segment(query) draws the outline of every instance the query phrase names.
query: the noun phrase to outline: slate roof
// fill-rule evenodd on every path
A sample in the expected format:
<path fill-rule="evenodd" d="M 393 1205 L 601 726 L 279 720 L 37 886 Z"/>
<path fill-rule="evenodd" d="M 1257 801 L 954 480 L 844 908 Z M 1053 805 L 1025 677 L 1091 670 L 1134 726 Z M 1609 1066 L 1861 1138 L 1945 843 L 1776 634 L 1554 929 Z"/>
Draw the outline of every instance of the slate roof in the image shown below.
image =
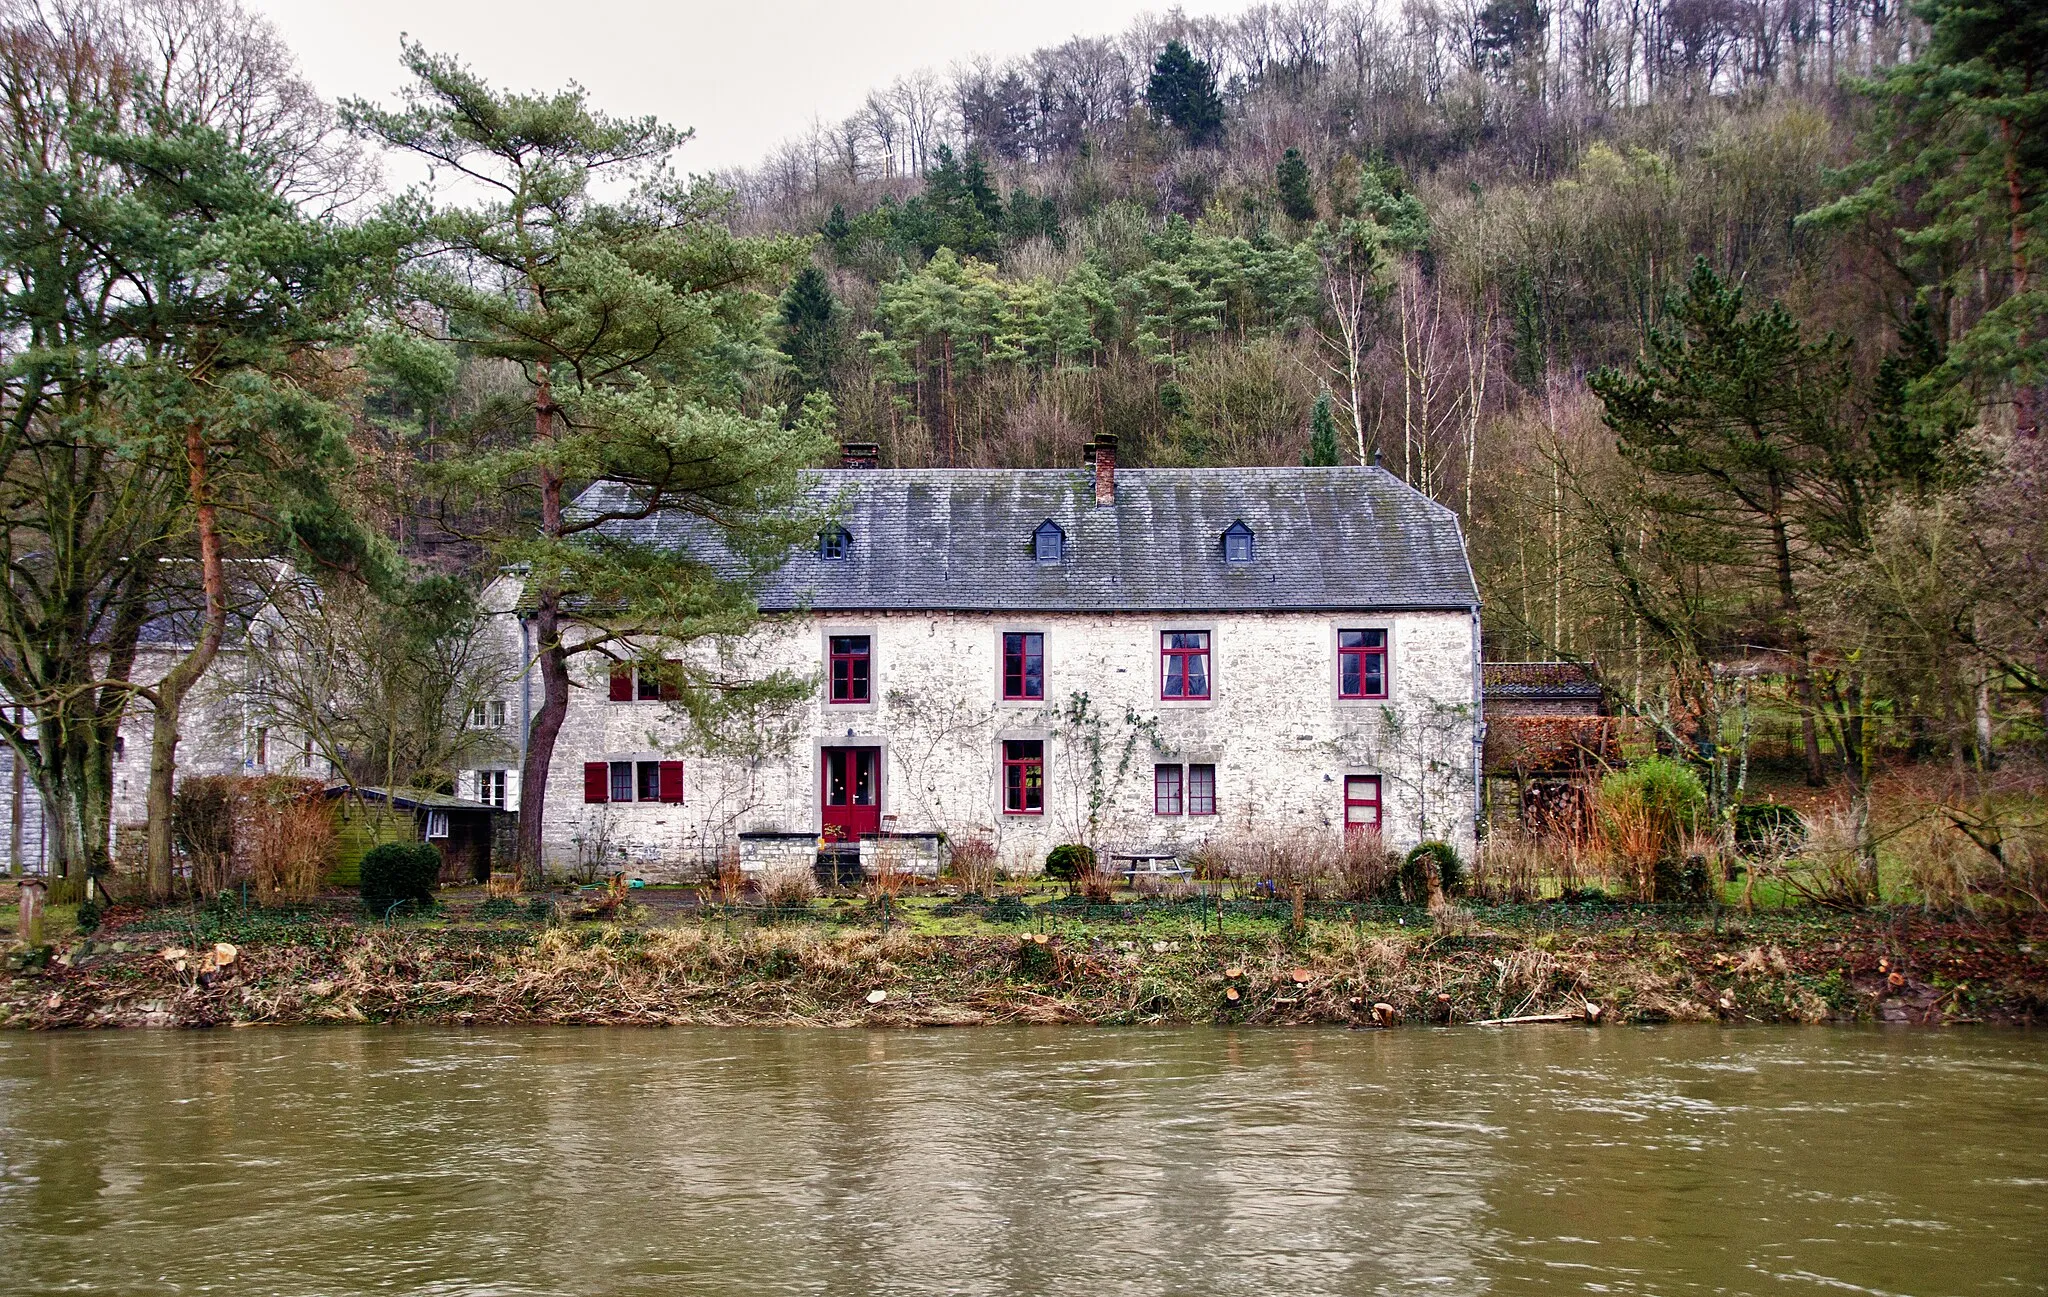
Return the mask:
<path fill-rule="evenodd" d="M 368 800 L 387 801 L 395 807 L 480 812 L 503 814 L 510 812 L 488 804 L 451 795 L 411 788 L 388 789 L 380 786 L 352 786 L 345 783 L 333 783 L 322 788 L 323 795 L 330 798 L 341 798 L 353 795 Z"/>
<path fill-rule="evenodd" d="M 1378 467 L 1117 470 L 1115 505 L 1096 506 L 1093 470 L 925 469 L 828 470 L 816 473 L 811 492 L 821 501 L 835 501 L 851 541 L 845 560 L 823 560 L 814 546 L 796 553 L 760 592 L 763 610 L 1150 611 L 1467 610 L 1479 602 L 1456 516 Z M 705 551 L 704 529 L 691 518 L 665 514 L 607 528 L 634 541 Z M 1223 561 L 1221 536 L 1238 519 L 1254 532 L 1254 559 L 1240 565 Z M 1049 518 L 1064 531 L 1066 556 L 1055 565 L 1033 558 L 1033 534 Z M 623 487 L 600 482 L 578 499 L 587 508 L 622 502 Z"/>
<path fill-rule="evenodd" d="M 1482 669 L 1484 694 L 1489 698 L 1518 699 L 1598 699 L 1602 697 L 1602 688 L 1583 664 L 1563 662 L 1486 662 Z"/>

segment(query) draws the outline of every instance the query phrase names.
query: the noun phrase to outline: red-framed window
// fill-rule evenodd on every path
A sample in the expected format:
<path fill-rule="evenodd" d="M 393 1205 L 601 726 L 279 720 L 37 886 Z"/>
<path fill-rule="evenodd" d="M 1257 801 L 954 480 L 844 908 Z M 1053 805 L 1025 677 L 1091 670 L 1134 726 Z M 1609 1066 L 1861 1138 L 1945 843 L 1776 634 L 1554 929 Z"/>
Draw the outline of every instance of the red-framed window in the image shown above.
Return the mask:
<path fill-rule="evenodd" d="M 684 801 L 684 761 L 587 761 L 584 766 L 584 799 L 586 803 L 631 802 L 653 802 L 679 804 Z"/>
<path fill-rule="evenodd" d="M 871 702 L 871 667 L 870 640 L 868 636 L 845 635 L 829 637 L 830 701 L 836 704 Z"/>
<path fill-rule="evenodd" d="M 1381 826 L 1382 806 L 1380 777 L 1367 775 L 1346 775 L 1344 781 L 1344 828 L 1347 836 L 1378 830 Z"/>
<path fill-rule="evenodd" d="M 1042 814 L 1044 809 L 1044 740 L 1005 740 L 1003 746 L 1004 810 L 1006 814 L 1029 815 Z"/>
<path fill-rule="evenodd" d="M 1210 635 L 1204 631 L 1170 631 L 1161 633 L 1161 699 L 1209 699 L 1211 684 L 1209 665 Z"/>
<path fill-rule="evenodd" d="M 608 682 L 608 699 L 614 702 L 650 701 L 674 701 L 680 697 L 679 683 L 675 675 L 681 665 L 671 658 L 656 665 L 637 665 L 629 663 L 615 663 L 610 668 Z M 502 721 L 502 703 L 497 715 Z"/>
<path fill-rule="evenodd" d="M 1042 700 L 1044 696 L 1044 637 L 1042 633 L 1004 633 L 1003 638 L 1003 660 L 1002 695 L 1005 700 Z"/>
<path fill-rule="evenodd" d="M 1182 767 L 1178 765 L 1156 765 L 1155 770 L 1155 814 L 1163 816 L 1179 815 L 1183 813 Z"/>
<path fill-rule="evenodd" d="M 1212 764 L 1191 764 L 1186 769 L 1187 813 L 1192 816 L 1215 815 L 1217 811 L 1216 767 Z"/>
<path fill-rule="evenodd" d="M 1383 699 L 1387 697 L 1387 633 L 1384 629 L 1371 630 L 1359 629 L 1338 631 L 1339 685 L 1340 697 L 1346 699 Z"/>

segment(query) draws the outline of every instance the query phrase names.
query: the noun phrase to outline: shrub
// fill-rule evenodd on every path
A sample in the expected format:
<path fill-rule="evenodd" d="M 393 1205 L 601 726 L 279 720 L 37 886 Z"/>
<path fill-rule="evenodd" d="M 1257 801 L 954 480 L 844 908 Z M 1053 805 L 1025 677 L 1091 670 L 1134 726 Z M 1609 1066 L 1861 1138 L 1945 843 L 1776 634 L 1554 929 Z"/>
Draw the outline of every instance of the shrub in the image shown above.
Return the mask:
<path fill-rule="evenodd" d="M 1705 856 L 1695 855 L 1686 858 L 1683 863 L 1673 859 L 1660 860 L 1654 868 L 1655 897 L 1658 901 L 1691 904 L 1703 903 L 1710 895 L 1711 875 Z"/>
<path fill-rule="evenodd" d="M 780 910 L 806 909 L 819 895 L 815 871 L 797 866 L 766 870 L 761 879 L 763 899 L 769 907 Z"/>
<path fill-rule="evenodd" d="M 997 869 L 997 851 L 993 843 L 983 837 L 964 837 L 950 841 L 949 869 L 968 895 L 985 895 L 994 886 Z"/>
<path fill-rule="evenodd" d="M 366 852 L 361 865 L 361 891 L 364 902 L 374 907 L 386 906 L 399 901 L 413 901 L 425 905 L 434 904 L 433 891 L 439 876 L 441 857 L 436 848 L 424 842 L 384 843 Z"/>
<path fill-rule="evenodd" d="M 236 880 L 236 832 L 240 806 L 240 780 L 233 776 L 192 776 L 177 783 L 172 799 L 172 835 L 191 867 L 193 894 L 206 898 L 231 888 Z"/>
<path fill-rule="evenodd" d="M 320 796 L 318 782 L 272 777 L 249 789 L 239 832 L 259 893 L 267 898 L 280 896 L 303 900 L 316 894 L 332 862 L 336 839 L 333 808 Z"/>
<path fill-rule="evenodd" d="M 1426 866 L 1434 863 L 1441 888 L 1446 896 L 1459 894 L 1463 887 L 1462 862 L 1455 848 L 1448 843 L 1433 840 L 1421 842 L 1407 854 L 1403 869 L 1403 882 L 1411 900 L 1428 900 Z M 1415 886 L 1409 889 L 1411 878 Z"/>
<path fill-rule="evenodd" d="M 1696 826 L 1707 797 L 1696 771 L 1670 758 L 1651 757 L 1606 776 L 1601 783 L 1601 804 L 1612 825 L 1635 829 L 1635 841 L 1622 843 L 1625 851 L 1632 847 L 1640 854 L 1653 849 L 1661 857 L 1675 856 L 1683 834 Z M 1641 818 L 1640 828 L 1628 823 L 1639 811 Z"/>
<path fill-rule="evenodd" d="M 1395 858 L 1386 850 L 1383 839 L 1376 828 L 1346 836 L 1336 857 L 1336 870 L 1342 899 L 1361 902 L 1374 900 L 1384 895 L 1395 882 L 1398 868 Z"/>
<path fill-rule="evenodd" d="M 1096 854 L 1091 848 L 1083 844 L 1063 844 L 1052 848 L 1045 861 L 1045 873 L 1048 878 L 1063 881 L 1074 881 L 1087 874 L 1094 873 L 1096 866 Z"/>
<path fill-rule="evenodd" d="M 1805 842 L 1808 832 L 1805 820 L 1794 807 L 1772 802 L 1743 804 L 1736 808 L 1734 818 L 1735 837 L 1738 848 L 1747 851 L 1762 849 L 1789 850 Z"/>

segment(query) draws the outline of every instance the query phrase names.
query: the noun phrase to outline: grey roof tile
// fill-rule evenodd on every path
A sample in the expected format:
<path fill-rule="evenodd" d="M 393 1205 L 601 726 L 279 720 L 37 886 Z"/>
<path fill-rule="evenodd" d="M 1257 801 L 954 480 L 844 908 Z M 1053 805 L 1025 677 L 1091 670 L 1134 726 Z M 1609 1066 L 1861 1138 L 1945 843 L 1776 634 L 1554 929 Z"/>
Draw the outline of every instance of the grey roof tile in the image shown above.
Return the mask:
<path fill-rule="evenodd" d="M 823 560 L 813 547 L 800 551 L 763 586 L 760 605 L 771 612 L 806 606 L 825 611 L 888 610 L 1027 611 L 1462 610 L 1478 603 L 1457 517 L 1380 468 L 1119 469 L 1115 505 L 1095 505 L 1093 470 L 916 469 L 819 471 L 811 488 L 817 499 L 838 502 L 851 542 L 845 560 Z M 676 513 L 607 526 L 607 530 L 635 541 L 704 551 L 704 526 Z M 1032 555 L 1032 535 L 1048 517 L 1064 530 L 1068 553 L 1059 564 L 1040 564 Z M 1222 557 L 1221 533 L 1240 518 L 1255 534 L 1252 562 L 1228 565 Z M 600 482 L 578 501 L 587 507 L 618 502 L 623 488 Z"/>

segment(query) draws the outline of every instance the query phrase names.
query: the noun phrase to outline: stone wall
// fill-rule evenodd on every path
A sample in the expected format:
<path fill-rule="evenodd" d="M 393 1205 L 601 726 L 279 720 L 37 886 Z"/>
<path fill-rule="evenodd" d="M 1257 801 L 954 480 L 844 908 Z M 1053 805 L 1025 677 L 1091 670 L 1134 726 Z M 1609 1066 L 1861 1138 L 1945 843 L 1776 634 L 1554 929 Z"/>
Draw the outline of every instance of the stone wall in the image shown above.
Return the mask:
<path fill-rule="evenodd" d="M 593 655 L 571 661 L 578 683 L 552 760 L 547 799 L 549 863 L 566 868 L 598 849 L 650 877 L 702 868 L 745 831 L 814 834 L 820 830 L 819 749 L 835 744 L 882 749 L 882 829 L 987 838 L 1008 870 L 1035 869 L 1058 842 L 1087 841 L 1105 849 L 1146 844 L 1188 846 L 1213 837 L 1283 833 L 1339 835 L 1346 773 L 1380 774 L 1387 845 L 1402 849 L 1428 836 L 1448 839 L 1469 853 L 1474 838 L 1474 619 L 1461 613 L 1148 615 L 889 613 L 789 617 L 763 626 L 743 642 L 692 649 L 754 674 L 781 669 L 821 679 L 828 634 L 870 635 L 874 676 L 871 704 L 834 706 L 818 695 L 795 709 L 734 730 L 717 756 L 692 747 L 685 726 L 666 703 L 607 701 L 604 660 Z M 582 770 L 586 761 L 675 759 L 687 762 L 683 803 L 585 803 Z M 1337 699 L 1335 634 L 1340 627 L 1389 629 L 1391 696 L 1386 701 L 1350 702 Z M 1159 635 L 1167 630 L 1207 630 L 1212 636 L 1210 701 L 1184 702 L 1159 699 Z M 1007 739 L 1042 739 L 1047 746 L 1045 813 L 1005 815 L 1001 800 L 1001 743 Z M 1154 815 L 1153 766 L 1163 762 L 1216 765 L 1217 815 Z M 1045 700 L 1027 704 L 1000 700 L 1000 644 L 1005 630 L 1045 634 Z M 509 614 L 497 620 L 516 641 L 517 625 Z"/>

